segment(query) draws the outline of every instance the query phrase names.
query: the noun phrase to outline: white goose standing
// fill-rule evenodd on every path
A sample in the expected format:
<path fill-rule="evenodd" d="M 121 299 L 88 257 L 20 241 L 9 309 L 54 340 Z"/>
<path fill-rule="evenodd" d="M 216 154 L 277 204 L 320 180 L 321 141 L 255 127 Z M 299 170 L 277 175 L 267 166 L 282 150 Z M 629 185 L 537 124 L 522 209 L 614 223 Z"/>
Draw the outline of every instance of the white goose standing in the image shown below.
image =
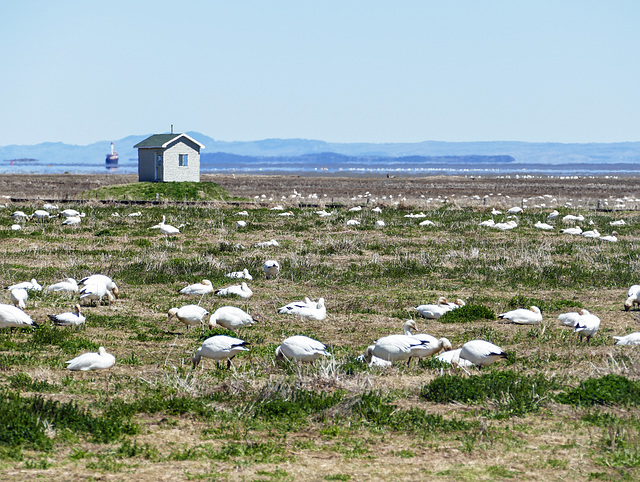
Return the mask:
<path fill-rule="evenodd" d="M 314 339 L 301 335 L 297 335 L 285 339 L 280 346 L 276 347 L 276 361 L 291 360 L 297 362 L 312 362 L 323 356 L 332 356 L 326 350 L 326 346 L 322 343 Z"/>

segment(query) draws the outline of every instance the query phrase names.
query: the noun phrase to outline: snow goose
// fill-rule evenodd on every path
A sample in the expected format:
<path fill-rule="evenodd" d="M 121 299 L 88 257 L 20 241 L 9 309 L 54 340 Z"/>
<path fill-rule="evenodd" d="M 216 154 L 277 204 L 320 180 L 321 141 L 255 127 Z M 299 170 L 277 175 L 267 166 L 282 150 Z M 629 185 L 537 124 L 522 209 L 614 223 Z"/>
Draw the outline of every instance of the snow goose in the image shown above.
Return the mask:
<path fill-rule="evenodd" d="M 18 224 L 14 224 L 10 226 L 13 231 L 20 231 L 22 228 L 22 226 Z"/>
<path fill-rule="evenodd" d="M 435 226 L 435 223 L 433 221 L 427 220 L 425 220 L 421 222 L 418 224 L 421 226 Z"/>
<path fill-rule="evenodd" d="M 493 227 L 500 230 L 504 231 L 513 229 L 519 226 L 515 220 L 509 220 L 511 221 L 496 223 L 493 226 Z"/>
<path fill-rule="evenodd" d="M 185 305 L 179 308 L 175 307 L 170 309 L 168 312 L 168 322 L 175 316 L 177 320 L 186 325 L 188 331 L 191 326 L 202 326 L 204 331 L 204 318 L 209 312 L 204 308 L 197 305 L 189 304 L 191 305 Z"/>
<path fill-rule="evenodd" d="M 573 228 L 565 228 L 560 230 L 561 233 L 573 235 L 579 235 L 582 233 L 582 229 L 578 226 L 577 226 Z"/>
<path fill-rule="evenodd" d="M 109 305 L 110 305 L 114 302 L 116 298 L 104 283 L 97 283 L 95 284 L 89 284 L 84 286 L 80 291 L 80 300 L 87 299 L 91 301 L 96 301 L 96 304 L 100 304 L 103 298 L 107 298 Z"/>
<path fill-rule="evenodd" d="M 13 305 L 18 307 L 23 310 L 26 309 L 26 302 L 28 299 L 28 293 L 26 289 L 22 288 L 18 288 L 10 291 L 10 295 L 11 301 Z"/>
<path fill-rule="evenodd" d="M 640 285 L 632 285 L 628 291 L 628 297 L 624 304 L 625 312 L 632 308 L 636 305 L 640 305 Z"/>
<path fill-rule="evenodd" d="M 496 224 L 494 220 L 492 219 L 488 219 L 490 220 L 481 221 L 483 222 L 479 223 L 480 226 L 492 227 Z"/>
<path fill-rule="evenodd" d="M 496 345 L 484 340 L 472 340 L 463 345 L 457 359 L 455 357 L 452 361 L 452 365 L 456 366 L 460 365 L 459 360 L 467 360 L 475 365 L 480 369 L 493 363 L 502 358 L 507 358 L 507 354 L 502 349 Z"/>
<path fill-rule="evenodd" d="M 612 336 L 616 341 L 615 345 L 640 345 L 640 332 L 636 332 L 621 336 Z"/>
<path fill-rule="evenodd" d="M 352 212 L 357 212 L 362 210 L 362 207 L 360 206 L 355 206 L 351 208 L 347 211 Z"/>
<path fill-rule="evenodd" d="M 553 230 L 554 228 L 553 226 L 543 222 L 539 221 L 534 224 L 534 226 L 535 228 L 543 230 Z"/>
<path fill-rule="evenodd" d="M 375 226 L 378 227 L 385 227 L 386 225 L 386 223 L 382 220 L 378 220 L 375 222 Z"/>
<path fill-rule="evenodd" d="M 533 325 L 541 323 L 542 319 L 542 315 L 540 310 L 537 306 L 532 306 L 528 309 L 523 309 L 523 308 L 514 310 L 504 313 L 498 315 L 498 318 L 501 319 L 507 320 L 512 323 L 519 324 Z"/>
<path fill-rule="evenodd" d="M 180 233 L 179 229 L 171 225 L 165 223 L 166 219 L 165 215 L 162 216 L 162 221 L 158 224 L 154 226 L 153 226 L 149 229 L 160 229 L 160 232 L 168 237 L 168 236 L 172 236 Z"/>
<path fill-rule="evenodd" d="M 10 327 L 11 328 L 17 327 L 18 328 L 30 326 L 38 328 L 38 326 L 32 319 L 30 316 L 20 309 L 14 306 L 6 304 L 0 304 L 0 328 Z"/>
<path fill-rule="evenodd" d="M 77 216 L 70 216 L 72 217 L 67 217 L 62 223 L 62 225 L 71 226 L 79 225 L 81 223 L 82 219 L 81 217 Z"/>
<path fill-rule="evenodd" d="M 198 349 L 192 358 L 193 368 L 195 369 L 201 361 L 202 357 L 209 358 L 216 361 L 216 367 L 223 360 L 227 360 L 227 368 L 231 367 L 231 360 L 239 353 L 243 351 L 249 351 L 248 347 L 249 343 L 237 338 L 225 335 L 217 335 L 206 339 Z"/>
<path fill-rule="evenodd" d="M 252 276 L 249 272 L 247 268 L 246 268 L 241 271 L 231 272 L 226 274 L 225 276 L 229 278 L 236 279 L 242 279 L 253 280 Z"/>
<path fill-rule="evenodd" d="M 581 235 L 586 238 L 598 238 L 600 237 L 600 233 L 596 230 L 598 229 L 592 229 L 594 230 L 584 231 L 581 234 Z"/>
<path fill-rule="evenodd" d="M 181 294 L 193 296 L 202 295 L 202 296 L 214 292 L 213 287 L 211 281 L 207 279 L 203 279 L 200 283 L 191 284 L 181 289 L 179 292 Z"/>
<path fill-rule="evenodd" d="M 298 305 L 295 310 L 283 311 L 285 307 L 280 308 L 277 312 L 291 314 L 311 320 L 321 321 L 325 319 L 327 315 L 326 310 L 325 302 L 324 298 L 319 298 L 317 303 L 311 302 Z"/>
<path fill-rule="evenodd" d="M 14 212 L 11 215 L 12 218 L 17 221 L 27 220 L 31 217 L 24 212 L 19 210 Z"/>
<path fill-rule="evenodd" d="M 626 225 L 626 223 L 625 221 L 621 219 L 622 220 L 611 221 L 609 224 L 612 226 L 619 226 Z"/>
<path fill-rule="evenodd" d="M 580 341 L 582 341 L 583 336 L 586 336 L 587 343 L 589 343 L 591 338 L 596 334 L 599 328 L 600 324 L 600 319 L 595 315 L 590 313 L 586 310 L 581 310 L 582 314 L 580 318 L 576 324 L 574 328 L 574 332 L 578 333 L 580 337 Z"/>
<path fill-rule="evenodd" d="M 582 314 L 582 309 L 577 312 L 571 312 L 560 314 L 558 317 L 559 321 L 565 326 L 569 327 L 574 328 L 578 322 Z"/>
<path fill-rule="evenodd" d="M 73 359 L 66 362 L 68 370 L 75 371 L 83 371 L 107 369 L 115 365 L 116 361 L 115 357 L 111 354 L 107 353 L 104 347 L 100 346 L 97 353 L 92 352 L 83 354 Z"/>
<path fill-rule="evenodd" d="M 280 269 L 280 264 L 275 260 L 266 260 L 263 267 L 267 279 L 271 279 L 276 277 L 279 273 Z"/>
<path fill-rule="evenodd" d="M 243 228 L 247 226 L 247 222 L 243 220 L 240 220 L 236 222 L 236 227 L 241 228 Z"/>
<path fill-rule="evenodd" d="M 244 210 L 245 211 L 241 211 L 235 214 L 235 215 L 242 216 L 249 216 L 249 215 L 248 211 Z"/>
<path fill-rule="evenodd" d="M 322 356 L 332 356 L 326 350 L 326 346 L 322 343 L 306 336 L 296 335 L 285 339 L 280 346 L 277 347 L 275 353 L 277 361 L 291 360 L 296 362 L 312 362 Z"/>
<path fill-rule="evenodd" d="M 448 302 L 446 303 L 449 308 L 449 311 L 457 309 L 461 307 L 466 306 L 466 302 L 463 300 L 458 298 L 455 302 Z"/>
<path fill-rule="evenodd" d="M 443 337 L 439 339 L 431 335 L 422 333 L 416 334 L 412 334 L 411 329 L 418 331 L 415 321 L 411 320 L 407 320 L 404 325 L 404 334 L 418 339 L 423 342 L 423 345 L 415 348 L 411 356 L 417 358 L 424 358 L 435 354 L 443 350 L 447 351 L 452 349 L 452 345 L 448 339 Z"/>
<path fill-rule="evenodd" d="M 107 290 L 110 291 L 114 298 L 119 298 L 119 289 L 115 282 L 108 276 L 100 274 L 94 274 L 81 279 L 79 284 L 86 286 L 91 285 L 104 285 Z"/>
<path fill-rule="evenodd" d="M 82 213 L 74 209 L 69 208 L 60 212 L 59 215 L 60 215 L 67 218 L 72 217 L 81 217 L 79 218 L 85 217 L 85 213 L 83 211 Z"/>
<path fill-rule="evenodd" d="M 313 303 L 308 297 L 305 297 L 303 301 L 298 301 L 292 302 L 282 307 L 278 308 L 278 313 L 282 314 L 286 314 L 297 315 L 300 310 L 305 309 Z M 314 303 L 313 306 L 317 307 L 317 303 Z"/>
<path fill-rule="evenodd" d="M 74 312 L 67 312 L 55 315 L 48 315 L 49 319 L 57 326 L 70 326 L 75 327 L 83 325 L 86 321 L 86 317 L 81 314 L 81 308 L 79 304 L 74 305 Z"/>
<path fill-rule="evenodd" d="M 611 242 L 616 242 L 618 241 L 617 234 L 619 234 L 615 231 L 613 231 L 611 235 L 600 236 L 599 239 L 604 241 Z"/>
<path fill-rule="evenodd" d="M 253 291 L 249 288 L 245 281 L 240 284 L 227 287 L 219 289 L 215 291 L 215 294 L 219 296 L 224 296 L 235 295 L 245 299 L 249 298 L 253 295 Z"/>
<path fill-rule="evenodd" d="M 32 217 L 39 220 L 49 219 L 51 217 L 52 217 L 49 212 L 45 210 L 40 209 L 33 212 Z"/>
<path fill-rule="evenodd" d="M 575 216 L 575 215 L 568 214 L 562 218 L 563 223 L 579 222 L 577 221 L 581 222 L 584 221 L 584 216 L 582 215 Z"/>
<path fill-rule="evenodd" d="M 390 362 L 400 361 L 410 359 L 418 348 L 426 344 L 421 340 L 412 336 L 402 335 L 391 335 L 379 339 L 372 345 L 367 348 L 365 354 L 365 359 L 369 364 L 374 356 L 383 360 Z"/>
<path fill-rule="evenodd" d="M 440 297 L 436 304 L 425 304 L 414 307 L 414 309 L 418 311 L 422 317 L 430 319 L 436 319 L 440 318 L 443 314 L 450 310 L 446 298 Z"/>
<path fill-rule="evenodd" d="M 508 209 L 507 213 L 512 214 L 518 214 L 523 212 L 523 209 L 520 207 L 516 207 L 518 206 Z"/>
<path fill-rule="evenodd" d="M 78 284 L 74 278 L 68 278 L 65 280 L 51 285 L 46 288 L 47 291 L 62 292 L 79 292 Z"/>
<path fill-rule="evenodd" d="M 224 306 L 217 309 L 210 317 L 208 325 L 211 330 L 216 326 L 221 326 L 229 330 L 234 331 L 240 328 L 254 324 L 254 320 L 253 317 L 241 309 L 233 306 Z"/>
<path fill-rule="evenodd" d="M 491 214 L 495 216 L 496 215 L 501 215 L 503 214 L 502 211 L 498 210 L 494 208 L 492 208 Z"/>
<path fill-rule="evenodd" d="M 379 214 L 382 213 L 382 209 L 381 208 L 377 206 L 372 209 L 371 210 L 371 211 Z"/>
<path fill-rule="evenodd" d="M 547 217 L 547 221 L 551 221 L 555 219 L 559 216 L 559 212 L 557 210 L 553 210 Z"/>
<path fill-rule="evenodd" d="M 15 289 L 24 289 L 28 291 L 41 291 L 42 287 L 35 278 L 30 281 L 21 282 L 7 287 L 7 290 L 11 291 Z"/>
<path fill-rule="evenodd" d="M 453 360 L 457 358 L 457 365 L 461 367 L 470 367 L 475 365 L 472 362 L 468 360 L 460 358 L 461 348 L 457 348 L 459 349 L 445 351 L 434 358 L 446 364 L 452 364 Z"/>
<path fill-rule="evenodd" d="M 360 223 L 359 221 L 354 219 L 349 219 L 351 220 L 347 220 L 346 225 L 349 226 L 355 226 L 360 225 Z"/>

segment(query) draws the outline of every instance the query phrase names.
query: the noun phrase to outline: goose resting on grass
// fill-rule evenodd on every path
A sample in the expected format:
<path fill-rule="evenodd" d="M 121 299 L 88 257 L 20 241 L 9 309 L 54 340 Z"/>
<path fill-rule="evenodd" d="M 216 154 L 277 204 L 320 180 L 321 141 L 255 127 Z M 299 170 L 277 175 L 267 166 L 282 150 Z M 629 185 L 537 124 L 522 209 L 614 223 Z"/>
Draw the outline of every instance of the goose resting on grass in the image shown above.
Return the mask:
<path fill-rule="evenodd" d="M 263 267 L 267 279 L 271 279 L 276 277 L 279 273 L 280 269 L 280 267 L 279 263 L 275 260 L 266 260 Z"/>
<path fill-rule="evenodd" d="M 62 292 L 78 292 L 79 290 L 78 285 L 75 279 L 71 278 L 68 278 L 64 281 L 59 282 L 51 285 L 46 288 L 47 291 Z"/>
<path fill-rule="evenodd" d="M 200 283 L 191 284 L 181 289 L 179 292 L 181 294 L 194 296 L 199 295 L 204 295 L 214 292 L 213 287 L 211 281 L 207 279 L 203 279 Z"/>
<path fill-rule="evenodd" d="M 275 353 L 277 361 L 290 360 L 297 362 L 312 362 L 322 356 L 332 356 L 326 350 L 326 346 L 322 343 L 314 339 L 301 335 L 297 335 L 285 339 L 280 346 L 278 346 Z"/>
<path fill-rule="evenodd" d="M 188 331 L 191 326 L 203 326 L 204 330 L 204 318 L 209 312 L 204 308 L 197 305 L 189 304 L 191 305 L 185 305 L 179 308 L 176 307 L 172 308 L 168 311 L 168 323 L 174 315 L 177 320 L 186 325 Z"/>
<path fill-rule="evenodd" d="M 518 309 L 514 310 L 504 313 L 498 315 L 498 318 L 507 320 L 512 323 L 519 324 L 533 325 L 541 323 L 542 319 L 542 315 L 540 310 L 537 306 L 532 306 L 528 309 Z"/>
<path fill-rule="evenodd" d="M 0 304 L 0 328 L 21 328 L 30 326 L 36 328 L 39 326 L 32 320 L 30 316 L 20 309 L 14 306 L 6 304 Z"/>
<path fill-rule="evenodd" d="M 218 325 L 229 330 L 234 331 L 240 328 L 254 324 L 254 320 L 253 317 L 241 309 L 233 306 L 224 306 L 217 309 L 210 317 L 208 326 L 211 329 Z"/>
<path fill-rule="evenodd" d="M 369 346 L 365 352 L 365 359 L 367 363 L 371 362 L 373 356 L 391 362 L 406 360 L 411 358 L 417 349 L 425 347 L 425 342 L 412 336 L 402 335 L 390 335 L 377 340 L 374 345 Z"/>
<path fill-rule="evenodd" d="M 70 326 L 75 327 L 83 325 L 86 321 L 86 317 L 81 314 L 81 308 L 79 304 L 74 305 L 74 312 L 67 312 L 55 315 L 48 315 L 49 319 L 57 326 Z"/>
<path fill-rule="evenodd" d="M 240 339 L 224 335 L 217 335 L 206 339 L 198 349 L 192 358 L 193 368 L 195 369 L 201 361 L 202 357 L 209 358 L 216 361 L 216 367 L 223 360 L 227 360 L 227 368 L 231 367 L 231 360 L 239 353 L 243 351 L 249 351 L 248 347 L 250 344 Z"/>
<path fill-rule="evenodd" d="M 100 346 L 97 353 L 89 352 L 91 353 L 86 353 L 66 362 L 68 370 L 75 371 L 83 371 L 107 369 L 115 365 L 116 361 L 114 356 L 106 352 L 104 347 Z"/>
<path fill-rule="evenodd" d="M 439 318 L 450 309 L 447 301 L 445 297 L 440 297 L 436 304 L 431 304 L 419 305 L 413 308 L 418 311 L 422 317 L 430 319 L 437 319 Z"/>
<path fill-rule="evenodd" d="M 411 336 L 423 342 L 423 346 L 416 348 L 413 352 L 411 358 L 424 358 L 435 354 L 443 350 L 447 351 L 452 349 L 452 345 L 448 339 L 443 337 L 439 339 L 431 335 L 423 333 L 412 334 L 411 330 L 417 330 L 417 326 L 414 320 L 407 320 L 404 325 L 404 335 Z"/>
<path fill-rule="evenodd" d="M 325 302 L 324 298 L 319 298 L 317 302 L 313 302 L 306 297 L 304 302 L 295 302 L 278 309 L 278 313 L 289 314 L 302 317 L 307 319 L 320 321 L 325 319 L 327 315 L 326 310 Z"/>
<path fill-rule="evenodd" d="M 226 274 L 225 276 L 229 278 L 236 279 L 240 279 L 253 280 L 253 278 L 251 274 L 249 272 L 246 268 L 241 271 L 231 272 Z"/>
<path fill-rule="evenodd" d="M 31 281 L 26 281 L 15 284 L 7 287 L 7 290 L 11 291 L 17 289 L 24 289 L 28 291 L 41 291 L 42 287 L 34 277 Z"/>
<path fill-rule="evenodd" d="M 215 294 L 219 296 L 224 296 L 235 295 L 245 299 L 249 298 L 253 295 L 253 291 L 249 288 L 245 281 L 240 284 L 230 286 L 226 288 L 222 288 L 215 291 Z"/>
<path fill-rule="evenodd" d="M 473 340 L 464 344 L 461 349 L 458 358 L 454 358 L 452 361 L 452 366 L 458 366 L 460 360 L 466 360 L 474 364 L 480 369 L 485 366 L 487 366 L 503 358 L 507 359 L 507 354 L 498 346 L 484 340 Z"/>
<path fill-rule="evenodd" d="M 636 332 L 621 336 L 612 336 L 616 341 L 615 345 L 640 345 L 640 332 Z"/>

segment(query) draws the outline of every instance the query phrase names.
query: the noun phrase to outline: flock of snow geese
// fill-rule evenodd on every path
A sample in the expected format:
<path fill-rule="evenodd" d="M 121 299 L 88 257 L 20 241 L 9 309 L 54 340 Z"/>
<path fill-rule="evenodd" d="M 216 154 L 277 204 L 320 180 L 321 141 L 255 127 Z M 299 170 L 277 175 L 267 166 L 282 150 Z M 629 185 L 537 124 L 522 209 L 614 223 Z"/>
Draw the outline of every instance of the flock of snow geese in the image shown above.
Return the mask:
<path fill-rule="evenodd" d="M 382 337 L 369 346 L 359 359 L 371 366 L 388 366 L 395 362 L 433 356 L 443 362 L 462 367 L 475 366 L 480 369 L 508 356 L 503 349 L 485 340 L 473 340 L 454 350 L 449 339 L 418 333 L 415 321 L 407 320 L 404 325 L 404 333 Z M 250 298 L 254 293 L 246 283 L 254 278 L 247 269 L 225 274 L 229 279 L 242 279 L 242 283 L 214 290 L 212 282 L 206 279 L 183 288 L 178 292 L 183 295 L 201 297 L 198 303 L 171 308 L 168 312 L 168 321 L 174 317 L 188 328 L 197 326 L 213 328 L 219 326 L 234 332 L 255 323 L 255 319 L 242 309 L 232 306 L 221 306 L 205 321 L 208 311 L 199 304 L 208 293 L 220 296 L 234 295 L 244 299 Z M 105 298 L 110 305 L 118 298 L 119 292 L 117 285 L 109 276 L 94 274 L 79 281 L 69 278 L 46 287 L 45 291 L 78 293 L 80 302 L 84 300 L 100 304 Z M 0 304 L 0 327 L 34 327 L 38 326 L 25 311 L 27 304 L 29 291 L 40 291 L 44 288 L 33 278 L 8 287 L 12 304 Z M 249 344 L 241 339 L 224 335 L 217 335 L 206 339 L 192 357 L 193 368 L 197 367 L 203 357 L 219 362 L 226 360 L 228 368 L 236 354 L 249 350 Z M 311 362 L 321 357 L 331 355 L 324 344 L 306 336 L 296 335 L 285 339 L 275 351 L 276 360 L 288 360 L 296 362 Z M 599 329 L 601 319 L 584 308 L 576 312 L 562 314 L 557 317 L 563 325 L 571 328 L 588 343 Z M 306 298 L 278 308 L 278 313 L 319 321 L 324 320 L 327 315 L 324 297 L 316 301 Z M 101 346 L 97 353 L 86 353 L 66 362 L 68 370 L 78 371 L 106 369 L 114 366 L 116 359 Z M 34 219 L 42 220 L 60 216 L 65 218 L 64 224 L 79 224 L 85 214 L 72 209 L 65 209 L 56 216 L 51 215 L 46 209 L 57 209 L 56 205 L 47 205 L 30 215 L 16 210 L 11 216 L 18 222 Z M 451 303 L 441 296 L 434 304 L 422 304 L 414 308 L 423 318 L 437 319 L 450 311 L 466 305 L 460 298 Z M 500 313 L 497 318 L 519 325 L 536 325 L 542 322 L 542 313 L 537 306 Z M 78 327 L 84 324 L 86 319 L 78 302 L 73 311 L 48 316 L 56 326 Z M 522 208 L 513 207 L 506 214 L 514 218 L 497 223 L 492 219 L 481 222 L 480 225 L 507 231 L 518 226 L 516 215 L 522 213 Z M 595 229 L 584 231 L 577 226 L 561 229 L 562 233 L 571 234 L 613 242 L 617 241 L 615 230 L 610 236 L 603 236 Z M 624 304 L 625 311 L 640 305 L 640 285 L 633 285 Z M 181 229 L 167 224 L 164 214 L 160 223 L 148 229 L 158 229 L 167 237 L 179 234 Z M 281 270 L 277 260 L 267 260 L 263 267 L 266 279 L 276 278 Z M 640 332 L 613 337 L 619 345 L 640 345 Z M 562 219 L 563 224 L 584 222 L 584 216 L 566 215 Z M 543 230 L 553 230 L 555 226 L 538 221 L 534 226 Z M 559 216 L 559 211 L 555 210 L 547 216 L 547 222 L 554 222 Z M 276 240 L 269 240 L 256 246 L 280 246 Z M 419 219 L 426 217 L 423 212 L 404 216 Z M 626 224 L 623 219 L 609 223 L 613 226 Z M 422 220 L 420 226 L 435 225 L 430 220 Z M 315 213 L 320 216 L 332 215 L 323 209 Z M 494 208 L 491 216 L 503 215 L 501 211 Z M 238 221 L 237 228 L 246 227 L 246 221 Z M 294 216 L 290 210 L 279 216 Z M 377 221 L 375 226 L 384 227 L 384 221 Z M 357 206 L 348 210 L 354 212 L 363 208 Z M 14 224 L 11 229 L 20 230 L 20 224 Z M 349 226 L 360 222 L 348 220 Z M 284 210 L 280 205 L 271 210 Z M 380 207 L 371 210 L 380 213 Z M 247 215 L 246 211 L 236 214 Z"/>

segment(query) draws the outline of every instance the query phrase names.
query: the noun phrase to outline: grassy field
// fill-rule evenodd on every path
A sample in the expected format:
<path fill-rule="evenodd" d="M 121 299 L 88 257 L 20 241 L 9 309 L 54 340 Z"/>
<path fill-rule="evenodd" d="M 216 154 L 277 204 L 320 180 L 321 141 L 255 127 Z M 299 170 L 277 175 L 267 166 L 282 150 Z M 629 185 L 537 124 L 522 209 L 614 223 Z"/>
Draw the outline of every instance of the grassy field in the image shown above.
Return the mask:
<path fill-rule="evenodd" d="M 53 327 L 46 316 L 70 310 L 78 296 L 32 291 L 26 309 L 41 328 L 0 331 L 0 382 L 2 390 L 0 437 L 0 471 L 6 479 L 87 480 L 544 480 L 637 480 L 640 475 L 640 347 L 614 346 L 612 336 L 638 331 L 638 311 L 624 312 L 623 305 L 629 285 L 640 283 L 638 211 L 595 211 L 552 205 L 529 209 L 517 216 L 519 227 L 505 232 L 478 225 L 491 217 L 491 208 L 477 203 L 425 203 L 419 199 L 385 204 L 380 215 L 370 210 L 376 203 L 354 199 L 365 208 L 355 213 L 344 207 L 327 207 L 330 217 L 317 216 L 318 207 L 300 207 L 300 198 L 283 201 L 290 218 L 252 201 L 228 203 L 229 194 L 217 189 L 161 193 L 160 200 L 212 199 L 198 206 L 167 202 L 140 207 L 94 201 L 70 206 L 87 213 L 79 227 L 64 227 L 59 218 L 27 222 L 21 231 L 10 230 L 14 209 L 30 212 L 41 205 L 12 204 L 2 210 L 0 276 L 3 286 L 35 277 L 44 287 L 68 277 L 79 279 L 95 272 L 112 276 L 122 295 L 113 305 L 85 306 L 86 329 L 72 330 Z M 247 267 L 252 275 L 250 300 L 205 297 L 201 304 L 211 312 L 223 305 L 239 306 L 261 320 L 235 335 L 251 343 L 251 351 L 237 356 L 230 371 L 206 359 L 193 371 L 190 358 L 206 337 L 230 331 L 190 329 L 166 317 L 168 309 L 199 301 L 179 295 L 178 289 L 206 278 L 217 288 L 237 283 L 223 275 Z M 455 348 L 477 337 L 498 344 L 509 353 L 509 358 L 483 370 L 456 370 L 431 358 L 386 368 L 371 368 L 356 359 L 377 338 L 400 331 L 406 319 L 415 318 L 421 331 L 450 339 Z M 306 334 L 327 344 L 333 356 L 307 365 L 275 364 L 274 350 L 286 336 Z M 562 214 L 584 214 L 583 230 L 595 226 L 603 235 L 612 232 L 611 220 L 625 219 L 616 243 L 560 234 L 561 220 L 550 233 L 533 228 L 554 207 Z M 588 346 L 557 320 L 558 314 L 584 307 L 602 318 L 601 329 Z M 117 365 L 108 371 L 83 373 L 65 371 L 65 361 L 102 345 L 117 357 Z M 277 313 L 278 307 L 306 296 L 326 299 L 328 315 L 325 321 L 306 321 Z M 468 309 L 439 321 L 419 319 L 413 306 L 434 302 L 440 296 L 465 299 Z M 497 313 L 534 304 L 543 310 L 543 327 L 516 326 L 494 319 Z M 116 186 L 84 195 L 86 199 L 125 199 L 133 194 Z M 170 240 L 151 227 L 163 217 L 183 232 Z M 277 259 L 283 268 L 278 279 L 266 280 L 261 268 L 266 259 Z M 280 247 L 258 248 L 254 244 L 276 238 Z M 427 218 L 405 217 L 422 210 Z M 242 229 L 235 225 L 241 218 L 249 224 Z M 419 226 L 425 218 L 436 226 Z M 361 225 L 345 225 L 352 218 Z"/>

